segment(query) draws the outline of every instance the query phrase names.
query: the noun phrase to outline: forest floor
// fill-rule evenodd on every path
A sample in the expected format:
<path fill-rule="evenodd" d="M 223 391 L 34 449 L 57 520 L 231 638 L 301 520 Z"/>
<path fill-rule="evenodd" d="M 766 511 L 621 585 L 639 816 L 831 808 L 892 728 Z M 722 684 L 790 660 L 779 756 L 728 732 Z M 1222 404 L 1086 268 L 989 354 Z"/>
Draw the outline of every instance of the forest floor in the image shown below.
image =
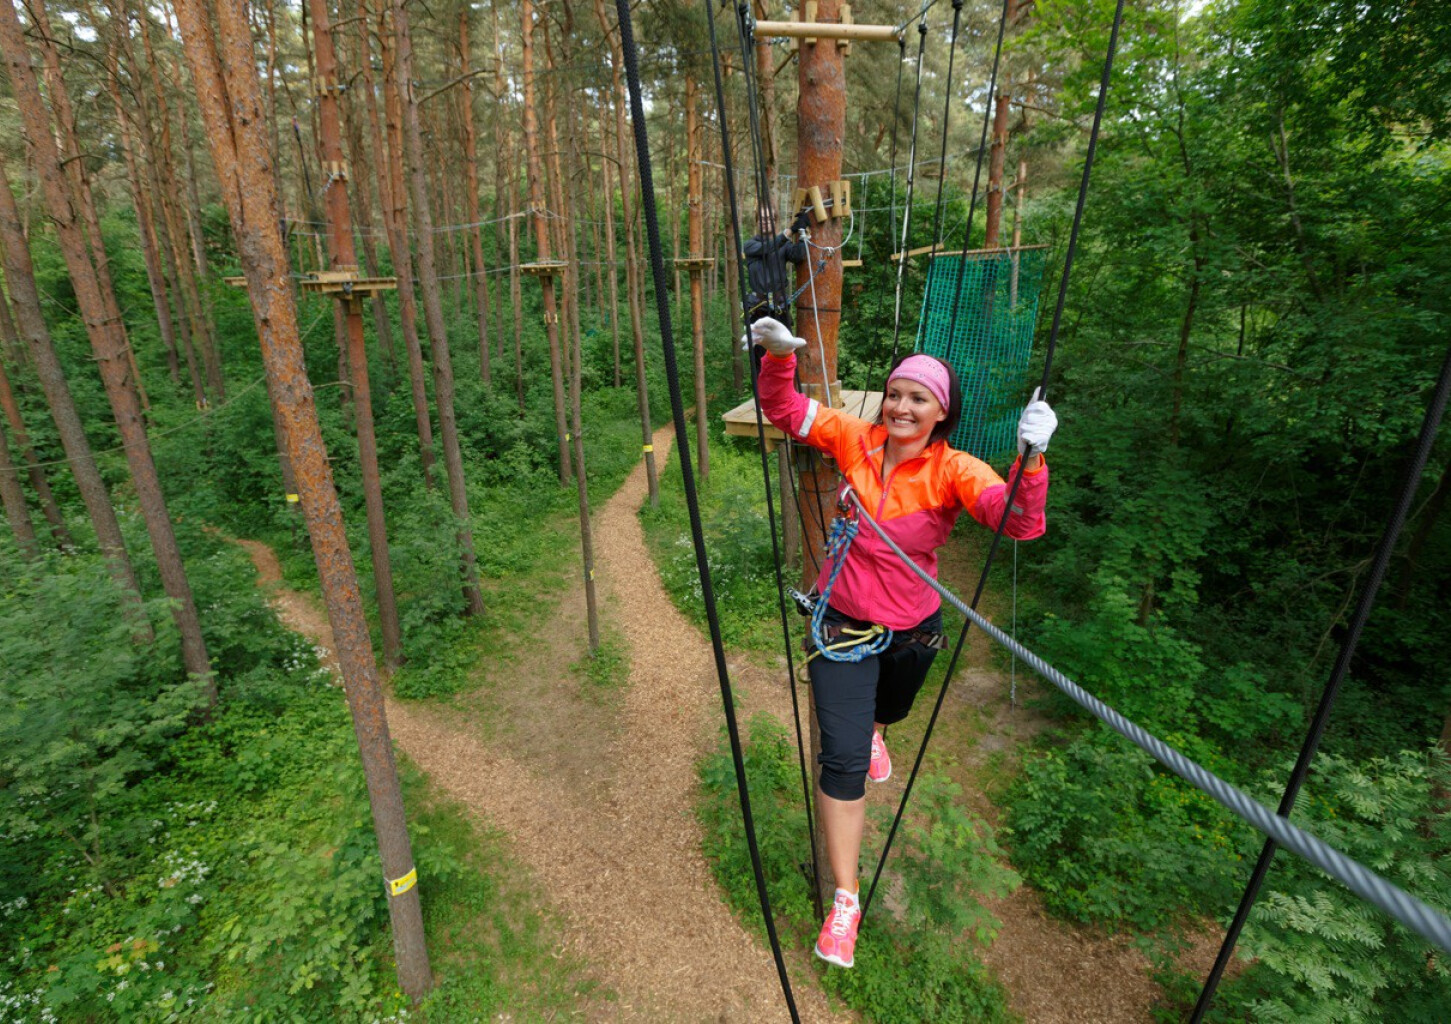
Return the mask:
<path fill-rule="evenodd" d="M 484 667 L 482 685 L 449 702 L 387 702 L 389 728 L 400 749 L 480 822 L 502 830 L 563 921 L 567 951 L 584 961 L 598 987 L 582 999 L 576 1015 L 586 1020 L 746 1022 L 784 1016 L 771 953 L 728 911 L 704 858 L 694 808 L 698 787 L 696 764 L 719 737 L 720 701 L 709 641 L 675 609 L 650 561 L 637 515 L 647 490 L 642 464 L 596 513 L 594 536 L 604 629 L 623 638 L 626 663 L 618 690 L 582 687 L 570 659 L 585 650 L 584 600 L 580 588 L 568 588 L 557 607 L 541 609 L 538 628 L 505 666 Z M 1147 1021 L 1158 992 L 1143 954 L 1124 937 L 1091 934 L 1052 920 L 1028 886 L 987 905 L 1003 924 L 995 943 L 981 954 L 1010 992 L 1010 1005 L 1030 1024 L 1112 1024 Z M 933 744 L 964 753 L 949 768 L 976 811 L 992 819 L 996 813 L 981 791 L 1014 750 L 1042 728 L 1045 720 L 1031 709 L 1006 707 L 1007 680 L 980 643 L 969 647 Z M 323 648 L 333 670 L 332 637 L 325 613 L 312 595 L 284 588 L 276 555 L 262 543 L 242 540 L 282 621 Z M 778 668 L 737 658 L 729 667 L 743 705 L 790 722 L 790 698 Z M 807 954 L 787 954 L 803 1021 L 853 1020 L 855 1015 L 832 1007 L 813 981 Z M 904 769 L 872 793 L 873 800 L 896 802 L 919 736 L 898 725 L 893 744 Z M 654 440 L 663 467 L 673 436 L 667 427 Z M 1192 949 L 1186 967 L 1213 953 Z"/>

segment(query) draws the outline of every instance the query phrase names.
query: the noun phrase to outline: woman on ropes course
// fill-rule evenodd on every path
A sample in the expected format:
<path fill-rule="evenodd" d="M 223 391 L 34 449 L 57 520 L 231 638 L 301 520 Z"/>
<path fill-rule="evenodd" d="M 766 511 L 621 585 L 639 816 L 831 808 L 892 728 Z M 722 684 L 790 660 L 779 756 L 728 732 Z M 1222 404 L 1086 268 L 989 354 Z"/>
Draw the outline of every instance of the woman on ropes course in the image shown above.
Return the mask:
<path fill-rule="evenodd" d="M 820 734 L 818 805 L 829 862 L 837 890 L 815 947 L 817 956 L 840 967 L 852 967 L 860 913 L 857 872 L 865 815 L 865 779 L 883 783 L 892 772 L 882 729 L 906 717 L 938 651 L 945 646 L 939 596 L 908 569 L 870 528 L 854 536 L 857 525 L 844 510 L 835 521 L 819 579 L 807 662 Z M 873 424 L 805 397 L 794 387 L 795 351 L 806 343 L 778 321 L 767 316 L 752 323 L 750 338 L 766 350 L 758 377 L 761 410 L 777 428 L 834 458 L 846 483 L 905 552 L 935 577 L 938 554 L 962 509 L 988 528 L 996 529 L 1004 513 L 1007 485 L 988 465 L 946 443 L 961 416 L 961 393 L 953 368 L 932 356 L 917 353 L 900 360 L 888 374 L 879 419 Z M 1056 415 L 1035 393 L 1018 422 L 1018 447 L 1025 471 L 1004 530 L 1007 536 L 1026 541 L 1044 534 L 1048 471 L 1042 456 L 1057 425 Z"/>

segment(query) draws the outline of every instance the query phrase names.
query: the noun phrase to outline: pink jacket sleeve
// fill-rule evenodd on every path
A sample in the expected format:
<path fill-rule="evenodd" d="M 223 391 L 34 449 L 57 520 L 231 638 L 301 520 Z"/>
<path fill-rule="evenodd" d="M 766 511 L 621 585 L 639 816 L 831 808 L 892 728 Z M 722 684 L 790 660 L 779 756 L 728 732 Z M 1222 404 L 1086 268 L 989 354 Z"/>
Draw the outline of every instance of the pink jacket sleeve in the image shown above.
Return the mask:
<path fill-rule="evenodd" d="M 1008 537 L 1020 540 L 1030 540 L 1042 536 L 1046 530 L 1045 512 L 1049 475 L 1046 460 L 1038 470 L 1024 473 L 1016 493 L 1004 533 Z M 1008 484 L 999 482 L 986 487 L 977 492 L 974 500 L 964 500 L 964 506 L 973 518 L 990 529 L 996 530 L 1002 518 L 1008 489 Z M 1008 475 L 1009 482 L 1018 471 L 1019 459 L 1014 464 Z"/>
<path fill-rule="evenodd" d="M 854 426 L 860 427 L 861 422 L 848 414 L 826 407 L 795 390 L 796 355 L 792 354 L 782 357 L 767 354 L 762 358 L 758 380 L 758 388 L 762 413 L 772 425 L 798 442 L 804 442 L 837 458 L 841 457 L 840 451 Z"/>

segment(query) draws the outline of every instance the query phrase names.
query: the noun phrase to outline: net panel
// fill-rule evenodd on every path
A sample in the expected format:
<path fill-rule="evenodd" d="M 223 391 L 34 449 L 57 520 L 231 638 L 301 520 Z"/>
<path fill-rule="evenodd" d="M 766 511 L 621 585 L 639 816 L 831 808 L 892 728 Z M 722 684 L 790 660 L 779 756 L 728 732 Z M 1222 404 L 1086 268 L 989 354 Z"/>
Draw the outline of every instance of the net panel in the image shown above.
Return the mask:
<path fill-rule="evenodd" d="M 938 257 L 932 259 L 915 350 L 949 361 L 958 375 L 963 395 L 963 414 L 950 444 L 996 466 L 1016 454 L 1016 422 L 1026 399 L 1025 386 L 1038 312 L 1039 296 L 1046 251 L 1038 249 Z M 952 309 L 955 295 L 959 310 L 954 330 Z"/>

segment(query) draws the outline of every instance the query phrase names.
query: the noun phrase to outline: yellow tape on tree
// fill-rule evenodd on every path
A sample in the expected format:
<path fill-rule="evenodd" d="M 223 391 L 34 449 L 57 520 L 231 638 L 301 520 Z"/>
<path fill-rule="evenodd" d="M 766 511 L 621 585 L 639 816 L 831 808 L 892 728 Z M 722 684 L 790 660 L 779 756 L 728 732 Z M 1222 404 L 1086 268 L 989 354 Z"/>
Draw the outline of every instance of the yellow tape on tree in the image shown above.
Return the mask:
<path fill-rule="evenodd" d="M 286 499 L 287 503 L 298 503 L 300 500 L 300 496 L 295 493 L 286 493 Z"/>
<path fill-rule="evenodd" d="M 417 884 L 417 871 L 415 867 L 402 877 L 388 882 L 390 895 L 394 897 L 400 896 L 412 889 Z"/>
<path fill-rule="evenodd" d="M 650 453 L 654 451 L 653 444 L 644 444 L 643 447 L 643 452 Z"/>

